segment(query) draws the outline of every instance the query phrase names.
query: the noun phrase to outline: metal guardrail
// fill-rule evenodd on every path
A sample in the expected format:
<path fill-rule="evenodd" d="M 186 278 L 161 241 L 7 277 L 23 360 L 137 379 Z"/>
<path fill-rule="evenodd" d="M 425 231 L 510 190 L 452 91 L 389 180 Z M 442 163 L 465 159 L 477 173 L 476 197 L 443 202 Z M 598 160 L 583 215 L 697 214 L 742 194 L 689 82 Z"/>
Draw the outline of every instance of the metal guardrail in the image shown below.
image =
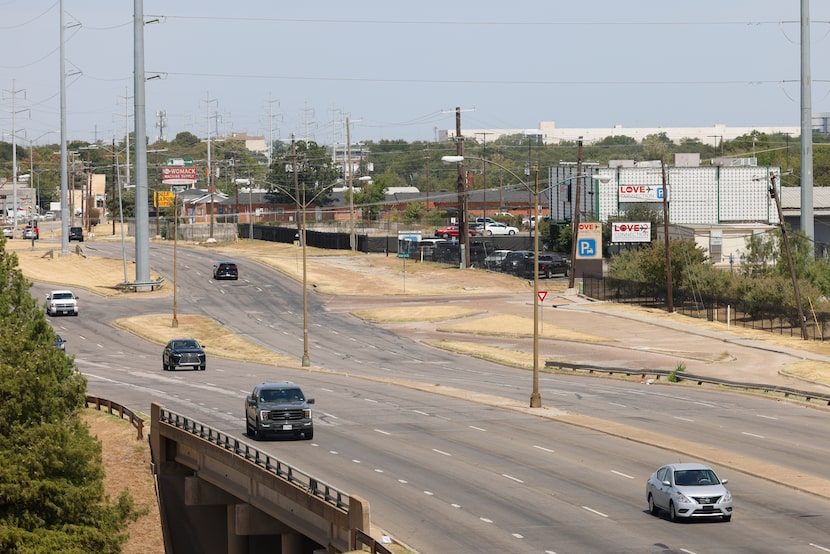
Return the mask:
<path fill-rule="evenodd" d="M 365 550 L 357 547 L 368 546 L 370 554 L 393 554 L 391 550 L 386 547 L 367 533 L 358 529 L 353 529 L 351 539 L 353 548 L 362 552 Z"/>
<path fill-rule="evenodd" d="M 91 404 L 98 410 L 105 406 L 110 414 L 117 412 L 122 419 L 126 416 L 137 430 L 137 440 L 141 440 L 143 437 L 144 420 L 128 408 L 112 401 L 89 395 L 87 395 L 85 403 L 88 408 Z"/>
<path fill-rule="evenodd" d="M 769 393 L 777 393 L 787 397 L 799 397 L 808 402 L 819 400 L 830 406 L 830 394 L 824 394 L 774 385 L 730 381 L 712 377 L 695 375 L 684 371 L 679 372 L 666 370 L 598 367 L 589 365 L 577 364 L 569 364 L 547 361 L 544 366 L 561 370 L 584 371 L 588 373 L 623 374 L 628 377 L 637 376 L 644 378 L 654 376 L 657 381 L 663 376 L 668 377 L 672 375 L 676 376 L 678 380 L 695 382 L 699 385 L 706 383 L 747 390 L 754 390 Z"/>
<path fill-rule="evenodd" d="M 322 481 L 274 457 L 264 453 L 239 439 L 228 435 L 183 415 L 161 408 L 160 420 L 173 426 L 205 440 L 251 462 L 290 483 L 303 488 L 311 495 L 321 499 L 337 508 L 348 512 L 349 504 L 349 495 Z"/>

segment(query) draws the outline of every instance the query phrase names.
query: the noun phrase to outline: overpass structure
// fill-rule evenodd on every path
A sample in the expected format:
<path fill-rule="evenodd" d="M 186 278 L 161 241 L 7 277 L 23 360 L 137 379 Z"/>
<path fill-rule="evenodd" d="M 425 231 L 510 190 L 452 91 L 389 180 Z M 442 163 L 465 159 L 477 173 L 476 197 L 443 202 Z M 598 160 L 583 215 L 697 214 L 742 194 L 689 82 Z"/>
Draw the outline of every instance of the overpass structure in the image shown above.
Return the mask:
<path fill-rule="evenodd" d="M 337 554 L 354 550 L 357 542 L 371 542 L 369 505 L 367 501 L 339 490 L 233 437 L 153 403 L 151 409 L 150 440 L 153 469 L 157 484 L 166 553 L 198 552 L 205 554 L 251 554 L 279 552 L 283 554 Z M 389 552 L 379 544 L 372 547 L 372 552 Z"/>

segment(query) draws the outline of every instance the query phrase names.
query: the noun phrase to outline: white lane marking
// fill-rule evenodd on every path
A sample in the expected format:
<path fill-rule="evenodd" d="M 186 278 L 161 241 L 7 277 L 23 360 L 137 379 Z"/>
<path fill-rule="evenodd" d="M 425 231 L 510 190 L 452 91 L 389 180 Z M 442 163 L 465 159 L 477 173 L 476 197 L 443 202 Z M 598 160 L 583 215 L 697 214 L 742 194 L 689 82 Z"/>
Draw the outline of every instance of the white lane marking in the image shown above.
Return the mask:
<path fill-rule="evenodd" d="M 398 481 L 402 484 L 408 484 L 408 481 L 402 479 L 398 479 Z"/>
<path fill-rule="evenodd" d="M 826 552 L 830 552 L 830 548 L 826 547 L 813 543 L 809 543 L 809 546 L 811 546 L 815 548 Z"/>
<path fill-rule="evenodd" d="M 435 452 L 446 456 L 450 456 L 452 455 L 448 453 L 437 449 L 431 449 Z"/>
<path fill-rule="evenodd" d="M 538 445 L 534 445 L 533 448 L 539 449 L 546 452 L 550 453 L 554 453 L 555 451 L 555 450 L 544 447 Z"/>
<path fill-rule="evenodd" d="M 697 552 L 693 551 L 683 548 L 680 549 L 681 552 L 685 552 L 687 554 L 697 554 L 695 553 Z"/>
<path fill-rule="evenodd" d="M 519 539 L 523 539 L 524 538 L 523 535 L 516 533 L 512 533 L 512 536 Z"/>
<path fill-rule="evenodd" d="M 457 508 L 461 508 L 461 505 L 453 503 L 450 503 L 451 507 Z"/>
<path fill-rule="evenodd" d="M 339 454 L 338 453 L 337 451 L 331 450 L 330 449 L 329 453 L 335 455 Z"/>
<path fill-rule="evenodd" d="M 627 406 L 623 404 L 619 403 L 615 403 L 613 402 L 608 404 L 610 404 L 611 405 L 626 408 Z"/>
<path fill-rule="evenodd" d="M 382 434 L 386 435 L 391 436 L 391 433 L 378 429 L 374 429 L 374 431 L 375 431 Z"/>
<path fill-rule="evenodd" d="M 425 494 L 431 496 L 435 496 L 433 495 L 435 494 L 430 491 L 425 491 L 427 490 L 423 491 L 424 493 Z"/>
<path fill-rule="evenodd" d="M 374 399 L 366 398 L 365 401 L 374 403 L 378 403 L 378 401 Z"/>
<path fill-rule="evenodd" d="M 606 518 L 610 516 L 586 506 L 582 506 L 582 508 L 588 511 L 598 515 Z"/>
<path fill-rule="evenodd" d="M 695 421 L 693 419 L 676 416 L 674 416 L 674 418 L 682 421 L 693 422 Z"/>
<path fill-rule="evenodd" d="M 634 479 L 634 477 L 617 471 L 615 470 L 611 470 L 612 473 L 617 475 L 631 479 Z"/>
<path fill-rule="evenodd" d="M 761 438 L 761 439 L 765 438 L 764 436 L 746 432 L 743 432 L 740 434 L 756 438 Z"/>
<path fill-rule="evenodd" d="M 381 468 L 377 468 L 373 470 L 377 473 L 384 473 L 384 470 L 380 469 Z"/>
<path fill-rule="evenodd" d="M 518 483 L 524 483 L 524 481 L 515 477 L 511 476 L 507 474 L 502 474 L 502 476 L 506 478 L 514 481 Z"/>
<path fill-rule="evenodd" d="M 338 417 L 330 413 L 326 412 L 322 412 L 322 414 L 331 419 L 339 419 Z"/>
<path fill-rule="evenodd" d="M 697 404 L 706 407 L 714 408 L 717 407 L 713 404 L 708 403 L 699 401 L 694 402 L 694 404 Z"/>
<path fill-rule="evenodd" d="M 482 428 L 474 426 L 471 425 L 470 428 L 475 430 L 484 432 L 487 430 Z"/>
<path fill-rule="evenodd" d="M 778 418 L 773 416 L 770 416 L 762 414 L 756 414 L 756 417 L 764 418 L 774 420 L 778 420 Z"/>
<path fill-rule="evenodd" d="M 354 463 L 360 464 L 361 462 L 360 460 L 354 459 L 351 461 Z"/>
<path fill-rule="evenodd" d="M 416 413 L 422 415 L 427 416 L 431 415 L 429 413 L 418 410 L 412 410 L 413 413 Z"/>
<path fill-rule="evenodd" d="M 480 517 L 480 519 L 482 522 L 489 523 L 493 523 L 493 521 L 489 519 L 482 517 Z"/>

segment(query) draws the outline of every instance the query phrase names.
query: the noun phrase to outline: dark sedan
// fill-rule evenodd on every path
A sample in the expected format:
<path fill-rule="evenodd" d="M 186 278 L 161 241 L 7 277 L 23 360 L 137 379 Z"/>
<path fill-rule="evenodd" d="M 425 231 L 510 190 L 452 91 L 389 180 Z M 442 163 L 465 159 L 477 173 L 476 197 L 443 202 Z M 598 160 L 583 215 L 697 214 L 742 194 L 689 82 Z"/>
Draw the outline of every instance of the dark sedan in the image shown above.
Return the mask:
<path fill-rule="evenodd" d="M 204 371 L 206 368 L 206 355 L 204 350 L 200 344 L 194 339 L 173 339 L 168 342 L 163 351 L 162 358 L 163 369 L 166 371 L 174 370 L 178 367 L 190 367 Z"/>

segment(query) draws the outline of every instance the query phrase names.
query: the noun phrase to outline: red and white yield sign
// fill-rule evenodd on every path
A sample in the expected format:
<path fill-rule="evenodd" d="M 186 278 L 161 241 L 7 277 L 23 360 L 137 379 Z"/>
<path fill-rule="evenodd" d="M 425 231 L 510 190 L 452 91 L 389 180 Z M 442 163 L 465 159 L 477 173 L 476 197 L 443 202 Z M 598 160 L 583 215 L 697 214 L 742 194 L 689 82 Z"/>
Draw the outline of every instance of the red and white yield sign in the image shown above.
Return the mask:
<path fill-rule="evenodd" d="M 541 303 L 542 302 L 543 302 L 546 297 L 548 293 L 548 291 L 538 291 L 538 297 Z"/>

